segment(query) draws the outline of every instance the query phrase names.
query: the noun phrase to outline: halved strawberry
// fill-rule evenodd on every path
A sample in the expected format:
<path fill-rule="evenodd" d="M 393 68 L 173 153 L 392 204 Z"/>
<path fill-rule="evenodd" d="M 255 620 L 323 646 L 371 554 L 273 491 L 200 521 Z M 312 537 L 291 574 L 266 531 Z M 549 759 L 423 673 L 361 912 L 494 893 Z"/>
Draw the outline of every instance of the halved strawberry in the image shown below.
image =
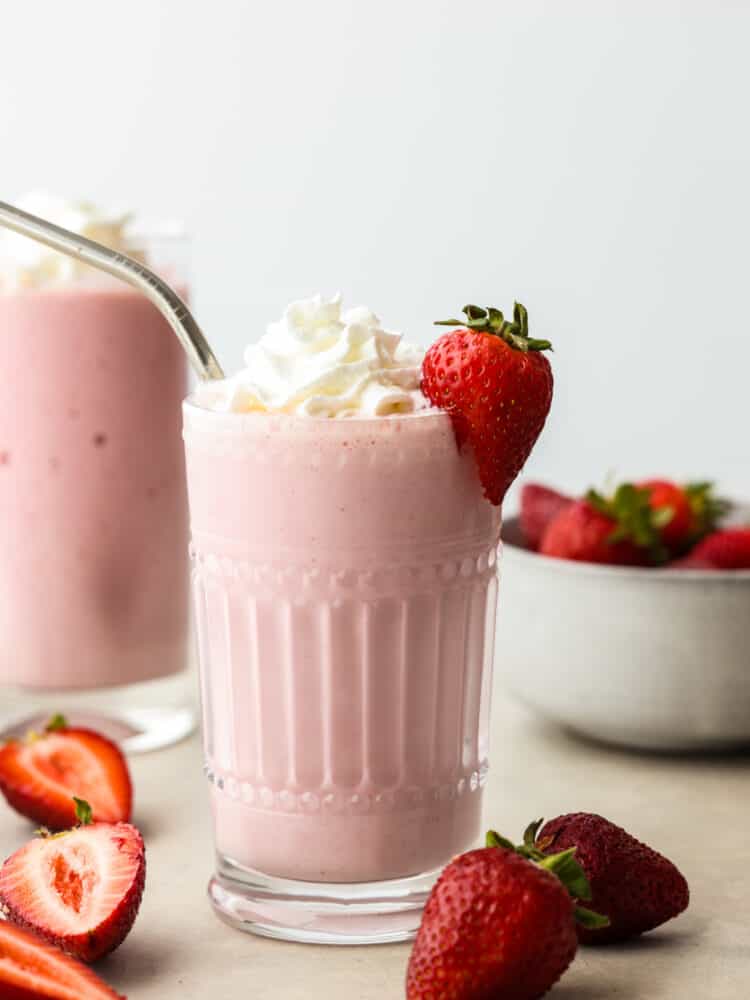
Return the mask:
<path fill-rule="evenodd" d="M 0 906 L 9 920 L 32 931 L 69 954 L 85 962 L 92 962 L 115 949 L 129 933 L 139 909 L 145 881 L 145 847 L 139 830 L 128 824 L 91 823 L 89 805 L 77 799 L 77 811 L 83 825 L 64 833 L 36 837 L 8 859 L 0 870 Z"/>
<path fill-rule="evenodd" d="M 99 1000 L 127 1000 L 107 985 L 90 969 L 26 931 L 0 920 L 0 996 L 5 1000 Z"/>
<path fill-rule="evenodd" d="M 30 733 L 24 741 L 10 741 L 0 749 L 0 789 L 8 802 L 17 812 L 50 830 L 68 829 L 76 823 L 73 796 L 85 799 L 91 803 L 95 820 L 105 822 L 126 822 L 131 818 L 132 802 L 132 784 L 127 764 L 119 748 L 104 736 L 88 729 L 69 728 L 63 716 L 55 716 L 42 734 Z"/>

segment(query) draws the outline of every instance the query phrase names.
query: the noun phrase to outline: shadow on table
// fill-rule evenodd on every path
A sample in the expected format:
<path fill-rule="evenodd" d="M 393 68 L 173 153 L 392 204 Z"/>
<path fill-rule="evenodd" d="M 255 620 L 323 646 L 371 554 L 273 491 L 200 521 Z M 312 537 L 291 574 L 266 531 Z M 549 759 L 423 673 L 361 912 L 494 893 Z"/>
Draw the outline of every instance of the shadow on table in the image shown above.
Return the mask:
<path fill-rule="evenodd" d="M 610 1000 L 614 998 L 646 995 L 639 992 L 634 993 L 634 963 L 639 964 L 639 956 L 643 959 L 638 968 L 649 967 L 651 959 L 663 953 L 667 962 L 673 961 L 666 957 L 671 950 L 675 952 L 674 962 L 678 962 L 680 952 L 696 936 L 691 932 L 663 929 L 658 932 L 617 944 L 602 946 L 587 946 L 580 948 L 570 976 L 564 975 L 562 981 L 555 986 L 550 994 L 551 1000 Z M 583 960 L 585 979 L 594 978 L 594 982 L 576 982 L 576 976 L 581 970 L 578 964 Z M 624 957 L 624 963 L 617 960 Z"/>
<path fill-rule="evenodd" d="M 137 827 L 144 839 L 147 845 L 163 835 L 169 832 L 169 820 L 159 809 L 139 809 L 137 805 L 132 820 L 133 824 Z"/>
<path fill-rule="evenodd" d="M 106 981 L 117 988 L 118 992 L 129 993 L 157 978 L 162 979 L 178 966 L 177 954 L 171 955 L 163 939 L 158 941 L 137 937 L 125 942 L 116 952 L 95 964 L 95 971 Z"/>
<path fill-rule="evenodd" d="M 555 986 L 550 994 L 550 1000 L 606 1000 L 613 995 L 611 991 L 611 984 L 594 985 L 586 984 L 571 984 L 563 981 Z"/>
<path fill-rule="evenodd" d="M 746 769 L 750 767 L 750 745 L 740 746 L 734 748 L 697 751 L 670 751 L 644 748 L 632 749 L 593 738 L 537 715 L 526 708 L 528 724 L 534 727 L 539 740 L 551 745 L 564 744 L 571 749 L 581 749 L 588 752 L 597 751 L 601 756 L 608 755 L 625 760 L 649 759 L 671 765 L 689 767 L 692 771 L 699 767 L 707 770 L 718 768 Z"/>
<path fill-rule="evenodd" d="M 644 935 L 622 942 L 603 945 L 585 945 L 579 951 L 579 955 L 583 955 L 590 959 L 594 959 L 598 956 L 615 955 L 648 955 L 673 950 L 677 951 L 695 941 L 701 927 L 685 930 L 678 928 L 672 929 L 667 925 Z"/>

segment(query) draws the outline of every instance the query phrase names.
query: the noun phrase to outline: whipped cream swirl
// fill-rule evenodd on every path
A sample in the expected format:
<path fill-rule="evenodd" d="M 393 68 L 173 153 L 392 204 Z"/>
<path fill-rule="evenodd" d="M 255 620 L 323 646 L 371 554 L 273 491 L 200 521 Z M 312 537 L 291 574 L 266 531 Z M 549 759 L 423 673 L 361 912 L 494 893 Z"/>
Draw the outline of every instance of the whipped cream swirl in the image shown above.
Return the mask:
<path fill-rule="evenodd" d="M 87 265 L 33 240 L 5 229 L 0 229 L 0 291 L 15 291 L 65 286 L 76 281 L 83 276 L 89 278 L 97 274 Z M 132 213 L 112 210 L 108 211 L 85 202 L 72 202 L 50 194 L 35 191 L 19 199 L 14 203 L 23 210 L 115 249 L 143 259 L 128 230 L 132 219 Z"/>
<path fill-rule="evenodd" d="M 280 321 L 270 324 L 265 335 L 245 352 L 245 369 L 230 379 L 202 387 L 198 395 L 199 402 L 214 409 L 238 412 L 267 411 L 314 417 L 382 416 L 397 413 L 412 413 L 430 405 L 419 389 L 423 354 L 420 349 L 404 343 L 400 334 L 385 330 L 376 315 L 364 306 L 342 311 L 340 294 L 329 300 L 317 296 L 289 304 Z"/>

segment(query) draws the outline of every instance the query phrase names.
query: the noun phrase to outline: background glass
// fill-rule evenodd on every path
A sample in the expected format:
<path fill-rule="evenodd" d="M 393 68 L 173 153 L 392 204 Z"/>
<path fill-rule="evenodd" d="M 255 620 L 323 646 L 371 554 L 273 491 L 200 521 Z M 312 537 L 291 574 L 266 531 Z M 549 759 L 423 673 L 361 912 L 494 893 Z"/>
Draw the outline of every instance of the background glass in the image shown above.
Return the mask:
<path fill-rule="evenodd" d="M 5 735 L 38 725 L 52 712 L 63 711 L 72 721 L 95 726 L 133 750 L 154 748 L 186 735 L 194 725 L 187 677 L 188 635 L 187 515 L 179 406 L 188 384 L 184 353 L 162 316 L 144 296 L 110 277 L 89 269 L 65 285 L 0 294 L 0 319 L 6 363 L 14 374 L 0 400 L 0 684 L 4 685 L 0 707 Z M 186 244 L 185 238 L 142 235 L 139 239 L 149 263 L 186 294 Z"/>

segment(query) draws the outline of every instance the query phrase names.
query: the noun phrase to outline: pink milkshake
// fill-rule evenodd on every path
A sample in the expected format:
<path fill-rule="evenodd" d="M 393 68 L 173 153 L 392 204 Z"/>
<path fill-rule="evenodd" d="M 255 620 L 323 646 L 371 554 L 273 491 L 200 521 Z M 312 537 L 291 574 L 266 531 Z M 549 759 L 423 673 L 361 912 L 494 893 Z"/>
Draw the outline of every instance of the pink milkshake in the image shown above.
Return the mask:
<path fill-rule="evenodd" d="M 487 768 L 489 707 L 496 596 L 496 556 L 500 511 L 486 502 L 470 455 L 458 452 L 449 416 L 428 406 L 419 392 L 419 353 L 405 347 L 364 309 L 340 316 L 339 303 L 297 303 L 248 356 L 248 372 L 187 402 L 184 419 L 192 530 L 193 584 L 201 665 L 206 766 L 211 788 L 219 871 L 210 891 L 220 915 L 254 931 L 302 940 L 341 941 L 395 940 L 412 934 L 435 870 L 475 842 L 480 832 L 482 788 Z"/>
<path fill-rule="evenodd" d="M 87 692 L 115 688 L 116 694 L 106 696 L 112 710 L 158 712 L 161 707 L 144 683 L 186 670 L 188 622 L 187 516 L 179 406 L 187 385 L 183 351 L 157 309 L 141 295 L 95 273 L 73 271 L 60 255 L 31 243 L 36 259 L 17 262 L 22 278 L 0 290 L 0 322 L 6 367 L 13 374 L 0 398 L 0 684 L 38 691 L 19 700 L 25 711 L 55 706 L 72 712 L 88 704 L 84 695 L 62 696 L 65 691 Z M 127 699 L 139 685 L 139 704 Z"/>

